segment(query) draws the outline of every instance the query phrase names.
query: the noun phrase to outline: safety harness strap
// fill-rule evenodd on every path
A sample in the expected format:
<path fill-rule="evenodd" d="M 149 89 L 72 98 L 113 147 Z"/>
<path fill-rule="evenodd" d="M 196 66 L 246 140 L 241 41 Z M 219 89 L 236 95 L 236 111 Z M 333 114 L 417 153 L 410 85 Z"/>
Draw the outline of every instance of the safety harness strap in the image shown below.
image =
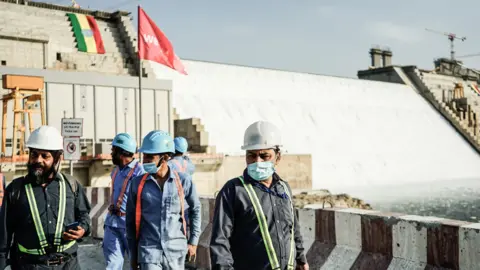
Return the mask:
<path fill-rule="evenodd" d="M 54 245 L 56 246 L 60 246 L 62 238 L 63 226 L 65 216 L 66 202 L 66 184 L 62 174 L 60 174 L 61 181 L 60 179 L 59 184 L 60 191 L 59 194 L 59 208 L 58 212 L 56 228 L 55 232 Z"/>
<path fill-rule="evenodd" d="M 183 227 L 184 234 L 187 238 L 186 226 L 186 222 L 184 212 L 184 190 L 180 180 L 180 178 L 177 172 L 175 171 L 174 170 L 175 176 L 175 183 L 177 187 L 178 195 L 180 200 L 181 208 L 181 215 Z"/>
<path fill-rule="evenodd" d="M 247 193 L 252 204 L 259 223 L 260 231 L 262 236 L 272 269 L 280 269 L 280 265 L 275 252 L 270 234 L 268 230 L 268 224 L 259 200 L 251 184 L 245 182 L 243 176 L 240 176 L 239 179 L 243 185 Z M 294 250 L 294 224 L 293 224 L 291 232 L 291 241 L 290 254 L 288 262 L 288 270 L 293 270 Z M 292 212 L 292 218 L 294 223 L 294 219 L 293 205 L 290 194 L 285 184 L 280 181 L 281 184 L 290 199 L 290 203 Z"/>
<path fill-rule="evenodd" d="M 246 190 L 250 200 L 251 201 L 256 215 L 258 220 L 261 234 L 272 269 L 279 269 L 280 267 L 273 245 L 270 234 L 269 234 L 267 221 L 257 196 L 250 183 L 245 183 L 242 175 L 239 178 Z"/>
<path fill-rule="evenodd" d="M 149 175 L 147 172 L 146 174 L 144 174 L 139 184 L 137 192 L 136 203 L 135 218 L 136 240 L 138 241 L 139 240 L 141 220 L 142 215 L 141 198 L 142 192 L 147 179 Z M 181 208 L 181 212 L 183 223 L 183 229 L 185 236 L 187 236 L 186 229 L 186 222 L 184 216 L 184 192 L 178 173 L 174 170 L 175 176 L 175 183 L 177 187 L 178 195 L 180 200 Z"/>
<path fill-rule="evenodd" d="M 36 230 L 39 241 L 41 247 L 40 251 L 42 255 L 46 253 L 45 252 L 44 248 L 48 246 L 48 243 L 45 236 L 38 210 L 36 202 L 31 184 L 27 184 L 25 187 L 27 197 L 32 216 Z M 60 197 L 62 197 L 61 194 Z"/>
<path fill-rule="evenodd" d="M 174 159 L 172 161 L 176 164 L 179 169 L 180 172 L 186 172 L 187 164 L 186 160 L 183 160 L 183 167 L 182 165 L 178 160 Z"/>
<path fill-rule="evenodd" d="M 45 255 L 45 253 L 43 249 L 28 249 L 23 246 L 20 244 L 18 244 L 19 251 L 32 255 Z M 57 252 L 63 252 L 74 245 L 76 241 L 71 241 L 64 245 L 58 246 L 57 247 Z"/>
<path fill-rule="evenodd" d="M 116 208 L 120 209 L 124 199 L 124 195 L 129 182 L 134 172 L 138 165 L 138 163 L 137 162 L 133 168 L 131 168 L 131 169 L 125 179 L 124 179 L 121 191 L 117 199 Z M 112 195 L 111 202 L 113 206 L 114 198 L 114 184 L 116 177 L 116 176 L 119 171 L 118 167 L 117 166 L 112 176 L 112 180 L 111 197 Z"/>
<path fill-rule="evenodd" d="M 138 242 L 140 232 L 141 218 L 142 214 L 141 201 L 141 197 L 144 186 L 149 175 L 147 172 L 146 174 L 144 174 L 139 184 L 137 192 L 136 204 L 135 217 L 136 238 Z"/>
<path fill-rule="evenodd" d="M 36 201 L 31 184 L 27 184 L 25 187 L 27 198 L 39 241 L 41 249 L 33 249 L 29 250 L 18 244 L 20 251 L 36 255 L 42 255 L 46 254 L 45 248 L 49 246 L 44 232 L 39 213 Z M 63 252 L 67 248 L 74 244 L 76 242 L 72 240 L 69 244 L 62 246 L 61 243 L 63 227 L 66 205 L 66 187 L 65 180 L 62 174 L 59 174 L 60 178 L 59 185 L 59 205 L 56 228 L 55 233 L 53 246 L 57 246 L 57 252 Z"/>

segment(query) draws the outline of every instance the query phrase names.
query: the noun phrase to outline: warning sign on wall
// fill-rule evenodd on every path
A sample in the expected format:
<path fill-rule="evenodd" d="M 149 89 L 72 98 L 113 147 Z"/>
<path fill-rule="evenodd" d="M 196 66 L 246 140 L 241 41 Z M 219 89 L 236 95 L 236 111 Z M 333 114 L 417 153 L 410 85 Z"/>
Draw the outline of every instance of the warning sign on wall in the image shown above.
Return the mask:
<path fill-rule="evenodd" d="M 62 136 L 67 137 L 82 137 L 83 135 L 83 118 L 62 118 Z"/>
<path fill-rule="evenodd" d="M 65 137 L 64 140 L 64 159 L 67 160 L 79 160 L 81 156 L 80 138 L 71 138 Z"/>

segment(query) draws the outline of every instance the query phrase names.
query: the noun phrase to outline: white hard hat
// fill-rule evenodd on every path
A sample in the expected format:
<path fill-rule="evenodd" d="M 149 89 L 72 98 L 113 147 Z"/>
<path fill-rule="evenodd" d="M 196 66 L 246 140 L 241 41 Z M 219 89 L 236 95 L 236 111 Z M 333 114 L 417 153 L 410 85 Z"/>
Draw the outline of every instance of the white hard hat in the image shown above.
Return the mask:
<path fill-rule="evenodd" d="M 34 130 L 30 135 L 27 142 L 26 147 L 31 148 L 45 150 L 63 150 L 63 139 L 61 135 L 57 129 L 53 127 L 49 126 L 41 126 Z"/>
<path fill-rule="evenodd" d="M 240 148 L 243 150 L 251 150 L 270 149 L 282 146 L 281 143 L 281 139 L 280 130 L 273 124 L 269 122 L 263 121 L 257 121 L 249 126 L 246 130 L 244 136 L 244 145 Z"/>

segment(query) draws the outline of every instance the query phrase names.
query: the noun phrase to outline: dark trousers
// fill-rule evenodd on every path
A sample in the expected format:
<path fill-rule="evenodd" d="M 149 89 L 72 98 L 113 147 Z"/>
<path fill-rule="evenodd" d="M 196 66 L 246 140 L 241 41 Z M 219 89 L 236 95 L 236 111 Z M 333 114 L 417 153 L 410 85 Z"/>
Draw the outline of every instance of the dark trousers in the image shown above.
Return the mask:
<path fill-rule="evenodd" d="M 19 260 L 13 261 L 11 265 L 11 269 L 14 270 L 47 270 L 81 270 L 78 260 L 76 256 L 74 256 L 62 264 L 58 265 L 49 266 L 45 264 L 32 263 L 28 261 L 20 259 L 19 257 Z"/>

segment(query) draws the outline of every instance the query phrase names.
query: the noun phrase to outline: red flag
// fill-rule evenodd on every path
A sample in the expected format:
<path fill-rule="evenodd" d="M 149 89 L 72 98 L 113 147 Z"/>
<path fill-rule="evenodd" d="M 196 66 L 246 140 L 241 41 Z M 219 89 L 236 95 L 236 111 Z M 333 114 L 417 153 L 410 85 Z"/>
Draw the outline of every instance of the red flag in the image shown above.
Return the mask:
<path fill-rule="evenodd" d="M 138 6 L 138 38 L 139 58 L 141 59 L 150 60 L 169 67 L 183 74 L 187 75 L 185 68 L 178 57 L 174 52 L 173 46 L 165 35 L 156 25 L 140 6 Z"/>

